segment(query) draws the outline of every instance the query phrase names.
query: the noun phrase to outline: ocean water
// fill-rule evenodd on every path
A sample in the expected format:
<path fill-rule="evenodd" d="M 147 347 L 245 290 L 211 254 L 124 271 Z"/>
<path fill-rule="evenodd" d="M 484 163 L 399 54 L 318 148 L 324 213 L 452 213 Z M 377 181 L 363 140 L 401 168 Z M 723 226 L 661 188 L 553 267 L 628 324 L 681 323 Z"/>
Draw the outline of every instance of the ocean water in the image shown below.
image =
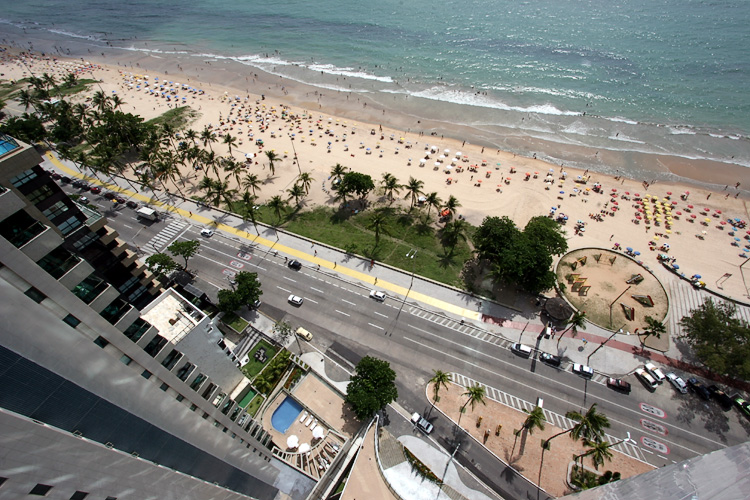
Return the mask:
<path fill-rule="evenodd" d="M 230 60 L 332 91 L 346 91 L 385 104 L 397 95 L 405 104 L 401 110 L 416 117 L 437 118 L 472 128 L 491 145 L 530 155 L 506 135 L 600 150 L 671 155 L 750 166 L 750 3 L 746 0 L 530 0 L 526 1 L 482 0 L 343 2 L 334 0 L 271 2 L 248 1 L 106 0 L 82 1 L 41 0 L 6 4 L 0 14 L 0 36 L 22 46 L 21 27 L 28 36 L 41 33 L 58 38 L 61 48 L 70 42 L 148 52 L 166 57 L 171 53 L 200 60 Z"/>

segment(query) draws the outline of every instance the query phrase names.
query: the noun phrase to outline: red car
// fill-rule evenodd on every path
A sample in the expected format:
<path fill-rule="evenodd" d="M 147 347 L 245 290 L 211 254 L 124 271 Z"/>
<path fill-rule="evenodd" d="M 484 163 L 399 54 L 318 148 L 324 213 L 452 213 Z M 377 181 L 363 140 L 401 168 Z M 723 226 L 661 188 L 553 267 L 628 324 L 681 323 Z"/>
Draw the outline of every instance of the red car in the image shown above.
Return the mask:
<path fill-rule="evenodd" d="M 105 199 L 112 200 L 115 198 L 115 194 L 111 192 L 105 192 L 103 196 Z"/>
<path fill-rule="evenodd" d="M 95 187 L 91 187 L 90 192 L 93 194 L 98 194 L 101 192 L 101 188 L 96 186 Z"/>

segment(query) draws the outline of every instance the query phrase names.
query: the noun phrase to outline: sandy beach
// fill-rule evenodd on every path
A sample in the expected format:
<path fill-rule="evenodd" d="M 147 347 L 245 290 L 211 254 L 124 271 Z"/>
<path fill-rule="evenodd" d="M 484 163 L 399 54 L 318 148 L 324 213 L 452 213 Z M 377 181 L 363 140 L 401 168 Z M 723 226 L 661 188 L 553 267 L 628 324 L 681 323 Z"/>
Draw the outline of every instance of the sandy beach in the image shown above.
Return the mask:
<path fill-rule="evenodd" d="M 201 115 L 189 127 L 199 132 L 209 125 L 220 137 L 212 147 L 218 155 L 230 154 L 221 140 L 226 133 L 238 138 L 238 145 L 231 150 L 236 160 L 247 161 L 247 172 L 257 174 L 264 182 L 257 195 L 262 202 L 277 194 L 285 198 L 300 172 L 309 172 L 315 180 L 303 206 L 337 206 L 331 195 L 330 170 L 335 163 L 372 176 L 377 183 L 387 171 L 405 184 L 411 176 L 424 182 L 424 193 L 436 192 L 443 201 L 453 194 L 461 204 L 459 211 L 471 224 L 479 225 L 485 216 L 509 216 L 521 227 L 533 216 L 547 215 L 566 220 L 565 228 L 571 249 L 587 246 L 633 248 L 648 267 L 658 268 L 657 255 L 663 252 L 674 258 L 686 275 L 699 274 L 710 289 L 721 279 L 722 293 L 747 302 L 747 285 L 739 266 L 747 260 L 750 228 L 738 222 L 750 220 L 746 201 L 750 178 L 741 166 L 710 165 L 669 157 L 656 159 L 665 170 L 693 179 L 694 183 L 670 183 L 640 178 L 632 180 L 618 158 L 602 153 L 600 160 L 614 176 L 555 165 L 471 143 L 473 135 L 462 136 L 462 128 L 415 120 L 353 95 L 349 103 L 346 93 L 337 93 L 335 99 L 304 86 L 246 69 L 245 73 L 230 73 L 227 67 L 210 64 L 181 71 L 180 60 L 157 59 L 141 54 L 87 60 L 39 57 L 19 59 L 6 53 L 0 68 L 4 81 L 48 73 L 58 78 L 73 70 L 81 77 L 102 80 L 89 94 L 100 89 L 108 94 L 117 93 L 126 103 L 121 109 L 151 119 L 176 106 L 189 106 Z M 187 192 L 198 195 L 196 185 L 203 173 L 183 171 Z M 265 150 L 274 150 L 281 158 L 271 176 Z M 168 103 L 160 85 L 174 89 Z M 370 195 L 370 201 L 382 201 L 380 193 Z M 706 182 L 721 186 L 707 190 Z M 9 107 L 22 111 L 16 102 Z"/>

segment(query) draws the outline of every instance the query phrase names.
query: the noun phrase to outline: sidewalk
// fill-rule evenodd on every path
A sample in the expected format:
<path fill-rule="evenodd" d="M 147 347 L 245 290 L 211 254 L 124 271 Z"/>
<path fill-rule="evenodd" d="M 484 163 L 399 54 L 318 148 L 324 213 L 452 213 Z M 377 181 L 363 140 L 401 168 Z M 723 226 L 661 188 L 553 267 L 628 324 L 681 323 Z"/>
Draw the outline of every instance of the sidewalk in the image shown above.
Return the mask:
<path fill-rule="evenodd" d="M 298 259 L 306 267 L 368 290 L 376 287 L 387 292 L 391 298 L 458 321 L 462 320 L 478 329 L 507 340 L 537 347 L 537 338 L 544 326 L 533 300 L 524 301 L 524 296 L 513 297 L 518 302 L 506 307 L 482 297 L 475 297 L 455 288 L 428 280 L 377 262 L 372 267 L 369 259 L 348 255 L 341 250 L 259 223 L 257 235 L 252 224 L 233 214 L 167 193 L 157 192 L 158 200 L 151 190 L 118 178 L 110 179 L 115 184 L 105 184 L 95 178 L 81 174 L 78 168 L 47 153 L 45 168 L 53 167 L 66 175 L 86 179 L 89 183 L 102 186 L 201 226 L 210 226 L 243 244 L 250 243 L 265 251 L 267 257 Z M 638 337 L 622 335 L 607 341 L 613 333 L 588 322 L 585 330 L 580 330 L 574 338 L 570 331 L 560 340 L 541 339 L 538 348 L 544 351 L 561 355 L 573 362 L 586 364 L 590 354 L 606 340 L 606 346 L 599 350 L 587 363 L 598 372 L 619 377 L 626 375 L 643 363 L 643 358 L 705 377 L 707 373 L 699 367 L 693 366 L 675 357 L 641 349 Z M 670 349 L 670 353 L 680 354 L 676 349 Z M 137 192 L 132 191 L 134 186 L 139 188 Z"/>

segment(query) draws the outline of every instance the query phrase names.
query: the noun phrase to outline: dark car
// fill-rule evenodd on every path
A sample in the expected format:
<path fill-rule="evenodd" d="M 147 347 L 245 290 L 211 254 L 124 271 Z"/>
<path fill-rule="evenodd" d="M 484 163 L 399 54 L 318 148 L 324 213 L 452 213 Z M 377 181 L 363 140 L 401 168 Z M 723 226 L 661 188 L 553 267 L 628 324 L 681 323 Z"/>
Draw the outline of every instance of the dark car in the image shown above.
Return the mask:
<path fill-rule="evenodd" d="M 629 383 L 617 378 L 608 378 L 607 382 L 607 386 L 614 390 L 627 394 L 631 393 L 631 386 Z"/>
<path fill-rule="evenodd" d="M 292 260 L 288 262 L 288 267 L 295 270 L 299 270 L 302 268 L 302 264 L 297 260 Z"/>
<path fill-rule="evenodd" d="M 66 184 L 71 182 L 71 180 L 70 178 L 66 176 L 63 176 L 59 179 L 61 183 Z"/>
<path fill-rule="evenodd" d="M 132 201 L 127 201 L 126 206 L 129 208 L 134 209 L 138 208 L 138 204 L 135 202 L 131 200 Z"/>
<path fill-rule="evenodd" d="M 707 388 L 711 394 L 712 398 L 716 400 L 720 405 L 724 411 L 728 411 L 732 408 L 733 404 L 732 398 L 728 396 L 725 392 L 715 385 L 712 385 Z"/>
<path fill-rule="evenodd" d="M 77 180 L 73 180 L 71 184 L 75 187 L 79 187 L 83 184 L 85 184 L 85 182 L 79 179 L 75 179 Z"/>
<path fill-rule="evenodd" d="M 119 203 L 126 203 L 127 200 L 124 198 L 120 196 L 115 196 L 115 200 Z"/>
<path fill-rule="evenodd" d="M 539 354 L 539 359 L 543 362 L 547 364 L 558 368 L 561 364 L 562 359 L 558 356 L 553 355 L 548 353 L 543 352 Z"/>
<path fill-rule="evenodd" d="M 50 174 L 51 177 L 56 180 L 60 180 L 62 176 L 58 173 L 54 172 Z"/>
<path fill-rule="evenodd" d="M 704 383 L 693 377 L 690 377 L 687 382 L 690 389 L 695 393 L 705 400 L 710 400 L 711 396 L 710 392 L 707 388 Z"/>
<path fill-rule="evenodd" d="M 97 186 L 93 187 L 91 187 L 90 192 L 93 194 L 97 194 L 101 193 L 101 188 Z"/>
<path fill-rule="evenodd" d="M 85 191 L 89 191 L 91 188 L 92 187 L 88 184 L 84 182 L 83 182 L 78 186 L 81 190 Z"/>
<path fill-rule="evenodd" d="M 111 200 L 115 199 L 115 194 L 111 192 L 107 192 L 103 194 L 103 197 L 106 199 Z"/>

